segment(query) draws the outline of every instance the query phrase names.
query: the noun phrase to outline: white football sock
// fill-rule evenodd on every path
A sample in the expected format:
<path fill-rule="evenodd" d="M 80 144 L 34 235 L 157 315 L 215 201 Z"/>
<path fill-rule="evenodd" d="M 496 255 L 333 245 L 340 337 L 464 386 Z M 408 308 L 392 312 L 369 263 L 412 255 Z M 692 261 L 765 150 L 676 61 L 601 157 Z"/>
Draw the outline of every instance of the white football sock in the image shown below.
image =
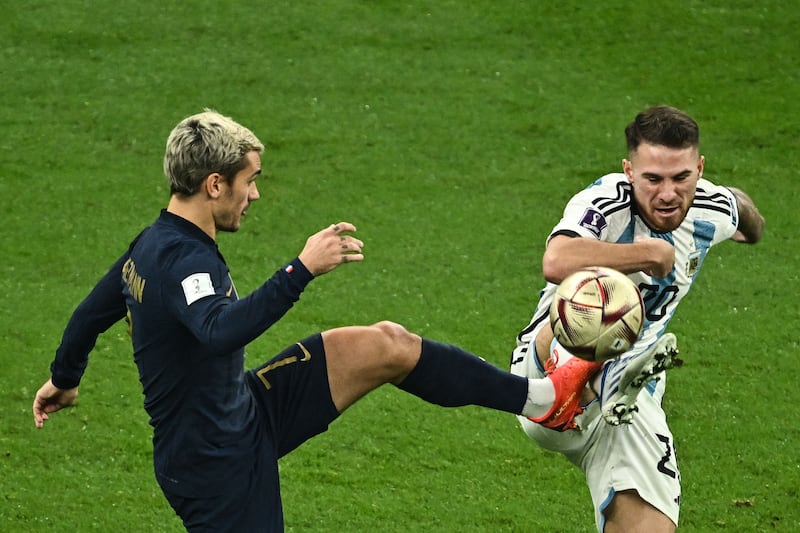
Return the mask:
<path fill-rule="evenodd" d="M 531 418 L 540 418 L 549 412 L 552 407 L 555 400 L 555 391 L 554 386 L 551 380 L 546 378 L 540 379 L 528 379 L 528 392 L 527 399 L 521 414 L 526 417 Z"/>

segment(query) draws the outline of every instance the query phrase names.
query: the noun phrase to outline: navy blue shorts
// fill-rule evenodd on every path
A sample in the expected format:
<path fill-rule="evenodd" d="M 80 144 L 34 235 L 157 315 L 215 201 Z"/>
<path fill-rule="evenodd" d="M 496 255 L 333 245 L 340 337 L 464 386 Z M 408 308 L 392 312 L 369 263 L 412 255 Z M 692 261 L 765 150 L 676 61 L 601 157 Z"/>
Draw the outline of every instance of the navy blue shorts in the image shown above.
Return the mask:
<path fill-rule="evenodd" d="M 220 480 L 220 484 L 226 487 L 221 495 L 211 498 L 187 498 L 163 492 L 189 532 L 283 532 L 283 516 L 281 503 L 277 460 L 310 438 L 327 430 L 329 425 L 339 414 L 332 401 L 327 374 L 327 365 L 321 335 L 316 334 L 289 347 L 261 366 L 247 372 L 245 377 L 256 401 L 260 422 L 258 430 L 259 449 L 246 476 Z"/>
<path fill-rule="evenodd" d="M 328 426 L 339 414 L 331 398 L 324 347 L 321 334 L 315 334 L 289 347 L 260 367 L 249 371 L 246 376 L 267 424 L 267 432 L 270 436 L 278 457 L 282 457 L 310 438 L 327 430 Z"/>

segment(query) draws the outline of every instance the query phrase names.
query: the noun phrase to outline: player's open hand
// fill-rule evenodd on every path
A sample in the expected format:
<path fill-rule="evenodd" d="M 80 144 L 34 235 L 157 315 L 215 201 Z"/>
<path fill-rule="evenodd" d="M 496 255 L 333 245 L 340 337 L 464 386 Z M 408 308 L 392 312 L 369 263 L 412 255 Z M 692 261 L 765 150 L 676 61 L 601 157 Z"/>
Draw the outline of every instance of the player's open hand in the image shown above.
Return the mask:
<path fill-rule="evenodd" d="M 37 392 L 33 404 L 33 414 L 36 427 L 41 429 L 45 421 L 49 419 L 48 414 L 56 411 L 62 408 L 73 404 L 78 395 L 78 388 L 66 389 L 60 389 L 54 386 L 51 380 L 47 380 Z"/>
<path fill-rule="evenodd" d="M 341 222 L 330 226 L 309 237 L 302 252 L 300 253 L 299 258 L 309 271 L 315 276 L 329 272 L 342 264 L 363 261 L 364 257 L 362 253 L 363 242 L 348 234 L 356 231 L 356 227 L 348 222 Z"/>

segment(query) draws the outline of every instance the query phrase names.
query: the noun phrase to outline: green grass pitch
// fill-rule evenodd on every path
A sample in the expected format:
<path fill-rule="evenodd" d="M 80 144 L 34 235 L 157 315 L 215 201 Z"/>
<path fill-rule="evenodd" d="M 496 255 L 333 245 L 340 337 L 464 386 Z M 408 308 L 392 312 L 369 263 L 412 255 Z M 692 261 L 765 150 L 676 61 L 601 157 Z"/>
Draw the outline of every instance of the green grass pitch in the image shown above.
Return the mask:
<path fill-rule="evenodd" d="M 800 13 L 792 2 L 727 0 L 622 3 L 486 1 L 134 2 L 20 1 L 3 5 L 0 21 L 0 214 L 0 403 L 0 532 L 99 531 L 180 531 L 182 526 L 162 497 L 152 474 L 150 434 L 126 330 L 119 324 L 99 339 L 75 408 L 54 415 L 43 432 L 34 429 L 30 408 L 71 311 L 137 232 L 153 220 L 168 198 L 161 171 L 164 140 L 177 120 L 209 106 L 251 127 L 267 144 L 261 195 L 238 234 L 221 236 L 220 246 L 244 295 L 300 250 L 307 235 L 343 219 L 357 224 L 367 259 L 315 281 L 290 315 L 247 348 L 250 367 L 312 331 L 391 318 L 424 335 L 462 345 L 505 368 L 516 332 L 527 323 L 542 283 L 540 261 L 545 238 L 569 196 L 603 173 L 619 170 L 624 153 L 623 127 L 641 108 L 664 102 L 686 109 L 701 123 L 707 177 L 748 190 L 768 220 L 765 239 L 755 247 L 724 244 L 713 250 L 695 288 L 672 323 L 687 364 L 670 375 L 666 406 L 677 441 L 683 480 L 682 531 L 800 531 L 800 429 L 794 415 L 798 405 L 798 200 L 800 88 L 797 35 Z M 385 386 L 353 407 L 329 430 L 280 462 L 287 531 L 594 532 L 590 498 L 577 468 L 528 442 L 512 416 L 471 407 L 445 411 Z"/>

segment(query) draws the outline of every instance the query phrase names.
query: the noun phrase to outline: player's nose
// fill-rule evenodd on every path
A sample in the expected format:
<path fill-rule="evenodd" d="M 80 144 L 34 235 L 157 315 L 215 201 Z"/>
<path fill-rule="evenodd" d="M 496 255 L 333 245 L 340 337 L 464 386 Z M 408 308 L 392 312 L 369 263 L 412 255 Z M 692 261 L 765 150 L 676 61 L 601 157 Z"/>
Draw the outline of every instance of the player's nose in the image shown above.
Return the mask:
<path fill-rule="evenodd" d="M 658 196 L 660 200 L 667 203 L 679 196 L 678 195 L 678 190 L 676 185 L 672 183 L 667 180 L 665 180 L 659 188 Z"/>

